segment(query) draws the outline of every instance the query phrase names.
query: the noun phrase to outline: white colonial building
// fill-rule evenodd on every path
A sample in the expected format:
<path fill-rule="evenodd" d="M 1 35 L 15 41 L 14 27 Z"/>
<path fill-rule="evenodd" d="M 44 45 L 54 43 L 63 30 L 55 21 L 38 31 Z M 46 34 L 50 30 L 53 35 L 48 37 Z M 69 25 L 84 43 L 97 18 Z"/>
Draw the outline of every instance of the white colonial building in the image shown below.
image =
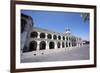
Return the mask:
<path fill-rule="evenodd" d="M 26 24 L 30 26 L 31 27 L 27 29 L 29 29 L 27 34 L 26 37 L 27 40 L 23 43 L 25 43 L 24 48 L 22 48 L 23 53 L 27 53 L 27 55 L 33 54 L 33 56 L 43 55 L 44 53 L 44 55 L 47 54 L 59 52 L 68 50 L 72 48 L 73 47 L 78 47 L 82 46 L 82 39 L 71 34 L 70 29 L 65 29 L 67 30 L 63 33 L 56 32 L 45 29 L 40 28 L 36 27 L 33 26 L 33 27 L 29 25 L 32 25 L 33 21 L 32 23 L 28 23 L 27 19 L 28 21 L 30 19 L 28 16 L 28 19 L 26 17 L 25 21 L 26 19 Z M 25 36 L 24 34 L 21 38 L 25 37 Z M 22 43 L 21 44 L 22 46 Z"/>

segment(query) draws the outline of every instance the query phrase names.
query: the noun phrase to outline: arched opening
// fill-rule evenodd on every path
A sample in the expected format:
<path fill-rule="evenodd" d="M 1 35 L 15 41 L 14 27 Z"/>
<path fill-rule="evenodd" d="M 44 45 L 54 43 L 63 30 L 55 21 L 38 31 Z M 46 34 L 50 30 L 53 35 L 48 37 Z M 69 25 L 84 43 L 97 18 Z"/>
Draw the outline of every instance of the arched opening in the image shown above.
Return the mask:
<path fill-rule="evenodd" d="M 68 43 L 66 41 L 66 47 L 68 47 Z"/>
<path fill-rule="evenodd" d="M 62 44 L 62 48 L 66 47 L 65 46 L 63 41 Z"/>
<path fill-rule="evenodd" d="M 38 34 L 36 31 L 35 31 L 31 32 L 31 33 L 30 37 L 35 38 L 37 38 Z"/>
<path fill-rule="evenodd" d="M 29 51 L 36 51 L 37 47 L 37 42 L 36 41 L 32 41 L 31 43 L 30 41 L 29 47 Z"/>
<path fill-rule="evenodd" d="M 56 40 L 57 38 L 56 34 L 55 36 L 54 34 L 53 39 Z"/>
<path fill-rule="evenodd" d="M 63 35 L 63 40 L 65 40 L 65 37 Z"/>
<path fill-rule="evenodd" d="M 46 49 L 46 45 L 45 41 L 41 41 L 39 47 L 40 45 L 40 50 L 45 50 Z"/>
<path fill-rule="evenodd" d="M 58 42 L 57 45 L 58 48 L 60 48 L 60 42 Z"/>
<path fill-rule="evenodd" d="M 40 38 L 45 38 L 45 33 L 40 33 Z"/>
<path fill-rule="evenodd" d="M 68 37 L 66 37 L 66 40 L 68 40 Z"/>
<path fill-rule="evenodd" d="M 54 49 L 55 44 L 53 43 L 55 42 L 50 42 L 49 44 L 49 48 L 52 49 Z"/>
<path fill-rule="evenodd" d="M 58 39 L 61 40 L 61 36 L 58 36 Z"/>
<path fill-rule="evenodd" d="M 52 37 L 51 34 L 48 34 L 47 37 L 49 39 L 53 38 Z"/>

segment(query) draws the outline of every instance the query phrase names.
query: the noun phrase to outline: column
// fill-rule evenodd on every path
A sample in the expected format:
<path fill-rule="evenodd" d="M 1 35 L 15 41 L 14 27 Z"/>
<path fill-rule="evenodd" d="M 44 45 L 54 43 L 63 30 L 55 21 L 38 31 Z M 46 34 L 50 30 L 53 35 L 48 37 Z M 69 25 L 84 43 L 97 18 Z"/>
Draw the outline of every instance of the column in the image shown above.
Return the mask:
<path fill-rule="evenodd" d="M 45 39 L 48 39 L 47 36 L 49 34 L 45 33 Z"/>
<path fill-rule="evenodd" d="M 68 42 L 68 47 L 71 47 L 69 45 L 70 41 L 69 43 L 69 37 L 67 35 L 68 40 L 67 44 Z"/>
<path fill-rule="evenodd" d="M 40 47 L 39 48 L 40 42 L 41 41 L 37 41 L 37 51 L 41 50 L 39 49 Z"/>
<path fill-rule="evenodd" d="M 66 42 L 64 40 L 64 48 L 66 48 Z"/>
<path fill-rule="evenodd" d="M 49 50 L 49 43 L 50 42 L 46 41 L 46 50 Z"/>
<path fill-rule="evenodd" d="M 63 37 L 61 35 L 61 40 L 63 40 Z"/>
<path fill-rule="evenodd" d="M 62 48 L 62 40 L 60 43 L 60 48 Z"/>
<path fill-rule="evenodd" d="M 53 34 L 51 34 L 52 38 L 51 38 L 53 41 Z"/>
<path fill-rule="evenodd" d="M 38 32 L 38 34 L 37 38 L 40 38 L 40 32 Z"/>
<path fill-rule="evenodd" d="M 78 40 L 77 42 L 77 48 L 78 46 Z"/>
<path fill-rule="evenodd" d="M 54 41 L 55 45 L 55 49 L 57 49 L 57 43 L 58 42 Z"/>
<path fill-rule="evenodd" d="M 56 40 L 58 40 L 58 34 L 57 36 L 56 34 L 57 38 Z"/>

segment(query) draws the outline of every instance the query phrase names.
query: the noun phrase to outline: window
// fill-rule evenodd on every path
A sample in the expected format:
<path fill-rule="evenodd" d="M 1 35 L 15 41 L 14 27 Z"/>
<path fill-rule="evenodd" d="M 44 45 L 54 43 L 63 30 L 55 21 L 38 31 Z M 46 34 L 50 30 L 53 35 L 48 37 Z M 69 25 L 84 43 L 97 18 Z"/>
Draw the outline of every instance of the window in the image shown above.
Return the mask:
<path fill-rule="evenodd" d="M 55 42 L 50 42 L 49 44 L 49 48 L 52 49 L 54 49 L 55 44 L 53 43 Z"/>
<path fill-rule="evenodd" d="M 47 37 L 49 39 L 53 38 L 52 37 L 51 34 L 48 34 Z"/>
<path fill-rule="evenodd" d="M 32 31 L 30 37 L 35 38 L 37 38 L 38 34 L 35 30 L 33 33 Z"/>
<path fill-rule="evenodd" d="M 66 37 L 66 40 L 68 40 L 68 37 Z"/>
<path fill-rule="evenodd" d="M 45 50 L 46 49 L 46 45 L 45 41 L 41 41 L 39 47 L 40 45 L 40 50 Z"/>
<path fill-rule="evenodd" d="M 36 51 L 37 46 L 37 42 L 36 41 L 32 41 L 31 43 L 30 41 L 29 47 L 29 51 Z"/>
<path fill-rule="evenodd" d="M 61 40 L 61 36 L 58 36 L 58 39 Z"/>
<path fill-rule="evenodd" d="M 65 40 L 65 37 L 63 35 L 63 40 Z"/>
<path fill-rule="evenodd" d="M 40 38 L 45 38 L 45 33 L 40 33 Z"/>
<path fill-rule="evenodd" d="M 56 41 L 57 37 L 56 34 L 55 36 L 54 34 L 53 39 L 55 39 Z"/>

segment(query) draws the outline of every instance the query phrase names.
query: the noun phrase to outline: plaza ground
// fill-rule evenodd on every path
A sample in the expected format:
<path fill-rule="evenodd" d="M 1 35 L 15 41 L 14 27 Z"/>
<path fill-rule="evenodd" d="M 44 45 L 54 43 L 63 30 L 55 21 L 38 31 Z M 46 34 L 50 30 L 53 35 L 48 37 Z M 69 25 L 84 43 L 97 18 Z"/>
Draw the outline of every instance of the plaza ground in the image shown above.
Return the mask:
<path fill-rule="evenodd" d="M 89 58 L 89 45 L 83 45 L 85 46 L 71 48 L 71 50 L 67 50 L 66 52 L 66 50 L 61 52 L 44 55 L 46 54 L 44 54 L 40 56 L 29 56 L 27 59 L 26 57 L 22 55 L 21 57 L 21 61 L 22 63 L 33 62 L 43 62 L 56 61 L 65 61 L 78 60 L 88 60 Z M 69 49 L 69 48 L 68 47 L 68 49 Z"/>

